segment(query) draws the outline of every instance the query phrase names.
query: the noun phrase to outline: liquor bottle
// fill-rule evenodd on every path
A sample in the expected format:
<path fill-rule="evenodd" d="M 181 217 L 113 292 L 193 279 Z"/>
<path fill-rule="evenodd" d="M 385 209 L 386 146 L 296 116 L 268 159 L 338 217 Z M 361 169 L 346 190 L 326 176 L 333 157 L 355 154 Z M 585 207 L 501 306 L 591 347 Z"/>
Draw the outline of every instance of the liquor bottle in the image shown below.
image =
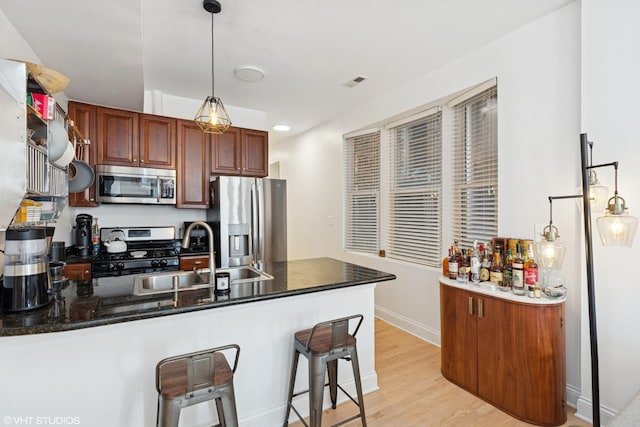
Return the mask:
<path fill-rule="evenodd" d="M 466 249 L 462 249 L 461 256 L 458 262 L 458 282 L 465 284 L 469 283 L 470 264 Z"/>
<path fill-rule="evenodd" d="M 494 252 L 494 260 L 490 270 L 490 281 L 493 283 L 498 284 L 503 281 L 503 267 L 501 259 L 500 252 Z"/>
<path fill-rule="evenodd" d="M 442 265 L 442 272 L 443 276 L 448 277 L 449 273 L 449 260 L 451 256 L 452 252 L 451 248 L 449 248 L 448 253 L 448 255 L 443 258 Z"/>
<path fill-rule="evenodd" d="M 512 266 L 512 290 L 514 294 L 519 295 L 525 295 L 524 272 L 524 262 L 522 258 L 521 249 L 519 243 L 516 247 L 516 256 L 513 261 Z"/>
<path fill-rule="evenodd" d="M 512 280 L 513 257 L 512 250 L 508 248 L 507 252 L 507 256 L 503 266 L 503 282 L 505 287 L 511 288 Z"/>
<path fill-rule="evenodd" d="M 472 252 L 470 256 L 470 279 L 473 284 L 478 285 L 480 282 L 480 275 L 481 261 L 480 254 L 476 240 L 474 239 Z"/>
<path fill-rule="evenodd" d="M 481 250 L 483 255 L 481 259 L 480 278 L 481 281 L 485 282 L 490 280 L 490 270 L 491 262 L 487 252 L 487 248 L 483 246 Z"/>
<path fill-rule="evenodd" d="M 454 244 L 451 249 L 451 257 L 449 258 L 448 269 L 448 275 L 449 279 L 454 280 L 458 280 L 458 275 L 459 265 L 458 260 L 459 260 L 457 252 L 456 245 Z"/>
<path fill-rule="evenodd" d="M 527 259 L 524 264 L 524 278 L 525 286 L 538 287 L 538 266 L 534 259 L 533 246 L 532 244 L 529 244 L 527 250 Z"/>
<path fill-rule="evenodd" d="M 98 218 L 94 216 L 93 220 L 92 229 L 92 251 L 93 255 L 97 255 L 99 251 L 100 247 L 100 233 L 98 223 Z"/>

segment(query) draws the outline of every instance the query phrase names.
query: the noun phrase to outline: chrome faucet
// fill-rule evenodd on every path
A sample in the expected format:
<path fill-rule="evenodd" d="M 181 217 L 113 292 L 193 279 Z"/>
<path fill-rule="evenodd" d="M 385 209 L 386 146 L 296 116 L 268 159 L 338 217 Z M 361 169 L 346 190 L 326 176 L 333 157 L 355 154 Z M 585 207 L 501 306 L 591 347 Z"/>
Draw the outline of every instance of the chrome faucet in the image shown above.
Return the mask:
<path fill-rule="evenodd" d="M 195 221 L 190 224 L 185 231 L 183 239 L 181 245 L 182 248 L 188 248 L 190 241 L 190 233 L 195 226 L 200 226 L 205 229 L 208 235 L 209 253 L 209 284 L 215 287 L 215 275 L 216 267 L 215 263 L 214 240 L 214 236 L 213 231 L 209 225 L 205 222 L 201 221 Z M 193 270 L 199 275 L 202 270 Z"/>

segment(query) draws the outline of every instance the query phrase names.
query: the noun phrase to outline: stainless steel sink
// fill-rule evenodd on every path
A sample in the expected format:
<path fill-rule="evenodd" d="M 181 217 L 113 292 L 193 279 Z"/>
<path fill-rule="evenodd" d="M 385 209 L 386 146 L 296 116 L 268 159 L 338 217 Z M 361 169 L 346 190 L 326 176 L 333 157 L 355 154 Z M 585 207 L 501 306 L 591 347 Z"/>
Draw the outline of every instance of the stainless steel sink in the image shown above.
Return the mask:
<path fill-rule="evenodd" d="M 234 267 L 219 269 L 216 270 L 217 273 L 226 272 L 230 274 L 230 284 L 238 283 L 251 282 L 267 280 L 272 280 L 274 277 L 262 271 L 250 266 L 240 266 L 238 267 Z"/>
<path fill-rule="evenodd" d="M 174 292 L 206 288 L 212 286 L 209 282 L 210 272 L 206 269 L 195 271 L 180 271 L 164 272 L 137 276 L 134 281 L 134 295 L 143 295 Z M 266 280 L 272 280 L 274 277 L 251 266 L 241 266 L 221 269 L 216 269 L 216 273 L 227 272 L 230 276 L 230 284 L 261 281 Z"/>

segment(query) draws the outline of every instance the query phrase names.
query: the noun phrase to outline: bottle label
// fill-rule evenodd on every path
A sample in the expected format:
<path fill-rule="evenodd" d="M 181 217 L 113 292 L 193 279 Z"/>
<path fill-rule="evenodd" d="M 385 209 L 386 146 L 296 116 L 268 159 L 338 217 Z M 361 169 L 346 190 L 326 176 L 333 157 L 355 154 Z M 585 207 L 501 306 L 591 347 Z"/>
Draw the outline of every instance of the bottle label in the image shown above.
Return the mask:
<path fill-rule="evenodd" d="M 489 281 L 490 277 L 490 275 L 489 270 L 485 268 L 481 268 L 480 273 L 480 280 L 483 281 Z"/>
<path fill-rule="evenodd" d="M 502 272 L 492 271 L 490 273 L 490 281 L 494 283 L 498 283 L 503 281 L 503 274 Z"/>
<path fill-rule="evenodd" d="M 509 283 L 511 283 L 512 279 L 512 270 L 506 270 L 506 268 L 503 272 L 503 281 Z"/>
<path fill-rule="evenodd" d="M 458 276 L 458 263 L 456 262 L 449 262 L 449 276 L 450 278 L 452 274 L 455 274 L 457 278 Z"/>
<path fill-rule="evenodd" d="M 524 274 L 523 270 L 519 270 L 513 269 L 512 274 L 512 286 L 513 288 L 524 289 Z"/>
<path fill-rule="evenodd" d="M 537 285 L 538 283 L 538 269 L 536 268 L 529 268 L 524 270 L 524 281 L 525 285 Z"/>
<path fill-rule="evenodd" d="M 472 257 L 470 261 L 471 263 L 471 273 L 479 273 L 481 265 L 480 262 L 479 258 L 475 257 Z"/>

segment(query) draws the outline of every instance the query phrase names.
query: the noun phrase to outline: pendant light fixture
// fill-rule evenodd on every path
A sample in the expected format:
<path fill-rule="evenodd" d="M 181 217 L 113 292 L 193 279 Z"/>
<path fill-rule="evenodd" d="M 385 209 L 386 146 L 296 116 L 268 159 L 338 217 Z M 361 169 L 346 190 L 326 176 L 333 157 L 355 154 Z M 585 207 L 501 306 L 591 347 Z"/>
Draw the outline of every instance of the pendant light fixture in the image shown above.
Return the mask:
<path fill-rule="evenodd" d="M 542 234 L 544 238 L 534 244 L 535 259 L 539 262 L 542 267 L 551 270 L 561 268 L 566 250 L 566 245 L 557 239 L 559 238 L 558 229 L 553 225 L 552 212 L 552 203 L 553 199 L 573 198 L 581 197 L 583 196 L 578 195 L 576 196 L 549 196 L 550 214 L 550 220 L 549 225 L 545 227 Z"/>
<path fill-rule="evenodd" d="M 631 247 L 635 238 L 638 224 L 638 218 L 628 215 L 625 201 L 618 193 L 618 182 L 617 178 L 618 166 L 618 162 L 614 162 L 615 174 L 615 188 L 614 195 L 608 201 L 608 206 L 604 216 L 597 218 L 597 225 L 603 246 L 626 247 Z"/>
<path fill-rule="evenodd" d="M 196 114 L 194 120 L 204 133 L 221 134 L 225 132 L 231 125 L 231 120 L 220 98 L 214 96 L 214 14 L 221 12 L 221 6 L 219 1 L 215 0 L 203 0 L 203 8 L 211 14 L 211 96 L 207 97 Z"/>
<path fill-rule="evenodd" d="M 589 180 L 589 198 L 593 212 L 603 212 L 607 203 L 609 192 L 608 188 L 599 182 L 595 169 L 593 169 L 592 158 L 593 141 L 589 141 L 589 150 L 590 166 L 588 178 Z"/>

